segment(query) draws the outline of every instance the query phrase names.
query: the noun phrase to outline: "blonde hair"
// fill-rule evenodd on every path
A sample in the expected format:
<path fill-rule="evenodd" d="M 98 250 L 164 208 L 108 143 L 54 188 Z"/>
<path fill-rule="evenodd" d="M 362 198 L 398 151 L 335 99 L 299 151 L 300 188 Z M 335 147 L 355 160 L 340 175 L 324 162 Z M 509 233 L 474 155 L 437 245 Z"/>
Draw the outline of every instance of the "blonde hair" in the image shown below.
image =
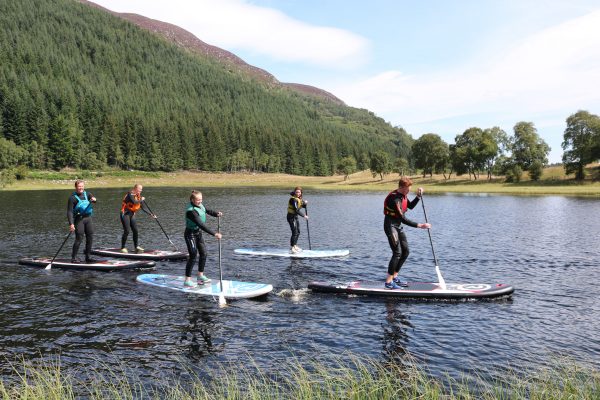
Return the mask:
<path fill-rule="evenodd" d="M 193 201 L 193 199 L 198 197 L 201 196 L 202 196 L 202 192 L 194 190 L 192 190 L 190 197 L 190 201 Z"/>
<path fill-rule="evenodd" d="M 143 185 L 138 183 L 136 183 L 135 185 L 134 183 L 133 189 L 135 189 L 139 187 L 143 187 Z"/>

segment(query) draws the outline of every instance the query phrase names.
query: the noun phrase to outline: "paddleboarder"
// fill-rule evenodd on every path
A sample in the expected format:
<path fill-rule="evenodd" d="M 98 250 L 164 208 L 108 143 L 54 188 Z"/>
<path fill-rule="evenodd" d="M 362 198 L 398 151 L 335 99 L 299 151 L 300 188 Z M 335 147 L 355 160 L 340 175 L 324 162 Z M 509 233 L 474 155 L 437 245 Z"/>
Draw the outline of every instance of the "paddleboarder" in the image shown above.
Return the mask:
<path fill-rule="evenodd" d="M 185 217 L 186 228 L 184 234 L 184 238 L 188 249 L 189 257 L 186 266 L 186 274 L 184 286 L 189 287 L 195 287 L 199 284 L 205 284 L 211 280 L 204 275 L 204 271 L 207 255 L 206 248 L 202 233 L 203 231 L 219 239 L 223 238 L 221 233 L 212 231 L 206 224 L 206 214 L 215 217 L 219 217 L 224 214 L 220 211 L 215 211 L 205 208 L 203 204 L 203 196 L 201 192 L 193 190 L 191 194 L 189 203 L 186 208 Z M 192 281 L 192 272 L 195 261 L 199 254 L 197 282 Z"/>
<path fill-rule="evenodd" d="M 77 254 L 85 233 L 86 240 L 85 251 L 85 259 L 86 263 L 93 263 L 94 261 L 90 255 L 93 243 L 93 238 L 94 230 L 92 218 L 93 210 L 92 204 L 96 202 L 96 198 L 90 193 L 85 190 L 85 182 L 82 180 L 75 180 L 75 192 L 69 196 L 67 207 L 67 215 L 70 231 L 75 233 L 75 241 L 72 249 L 71 260 L 72 263 L 80 263 L 81 261 L 77 258 Z"/>
<path fill-rule="evenodd" d="M 406 218 L 405 214 L 408 209 L 413 209 L 418 203 L 423 192 L 423 188 L 418 188 L 416 197 L 409 201 L 408 194 L 412 185 L 411 179 L 407 177 L 402 177 L 399 181 L 397 189 L 389 193 L 384 202 L 384 231 L 388 239 L 389 245 L 393 253 L 388 265 L 388 272 L 385 284 L 385 289 L 400 289 L 408 284 L 400 280 L 398 273 L 409 254 L 409 249 L 406 236 L 401 225 L 404 224 L 415 228 L 428 229 L 432 226 L 428 223 L 417 223 Z"/>
<path fill-rule="evenodd" d="M 128 249 L 126 247 L 126 242 L 131 228 L 133 235 L 134 248 L 136 253 L 141 253 L 145 250 L 138 244 L 138 230 L 135 216 L 137 211 L 141 210 L 153 218 L 158 218 L 153 214 L 144 208 L 144 204 L 145 197 L 141 196 L 144 187 L 140 184 L 135 184 L 131 191 L 128 192 L 124 197 L 122 201 L 122 206 L 120 212 L 120 218 L 123 229 L 123 234 L 121 240 L 121 253 L 128 253 Z"/>
<path fill-rule="evenodd" d="M 302 187 L 296 187 L 290 194 L 290 198 L 288 202 L 287 215 L 287 220 L 291 230 L 290 247 L 290 254 L 297 254 L 303 250 L 297 246 L 298 239 L 300 235 L 300 229 L 298 216 L 300 216 L 307 220 L 308 220 L 308 216 L 305 210 L 303 213 L 302 208 L 306 209 L 307 201 L 302 198 Z"/>

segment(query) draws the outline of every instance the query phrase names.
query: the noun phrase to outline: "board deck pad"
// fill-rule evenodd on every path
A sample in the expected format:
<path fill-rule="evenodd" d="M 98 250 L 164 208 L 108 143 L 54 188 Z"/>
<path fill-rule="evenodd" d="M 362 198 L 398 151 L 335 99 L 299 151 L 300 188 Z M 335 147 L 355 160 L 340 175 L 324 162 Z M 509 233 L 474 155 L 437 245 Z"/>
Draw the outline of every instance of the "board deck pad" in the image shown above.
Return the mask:
<path fill-rule="evenodd" d="M 87 263 L 83 262 L 79 263 L 72 263 L 70 259 L 56 258 L 52 263 L 51 268 L 73 269 L 80 270 L 88 270 L 111 271 L 121 270 L 142 269 L 153 269 L 155 266 L 155 262 L 150 261 L 128 260 L 119 260 L 109 259 L 97 260 L 93 263 Z M 19 264 L 41 267 L 45 268 L 52 261 L 52 257 L 29 257 L 19 259 Z"/>
<path fill-rule="evenodd" d="M 141 274 L 135 279 L 139 282 L 150 285 L 193 294 L 218 297 L 221 292 L 220 283 L 218 279 L 192 288 L 184 286 L 185 277 L 181 276 L 158 274 Z M 224 297 L 228 299 L 235 299 L 250 298 L 262 296 L 272 291 L 273 287 L 269 284 L 223 280 Z"/>
<path fill-rule="evenodd" d="M 188 253 L 184 252 L 165 250 L 145 250 L 142 252 L 138 253 L 132 250 L 128 253 L 122 253 L 119 248 L 98 248 L 91 251 L 92 254 L 108 257 L 131 259 L 150 260 L 179 260 L 188 258 Z"/>
<path fill-rule="evenodd" d="M 514 292 L 514 288 L 510 285 L 504 284 L 466 283 L 446 283 L 446 289 L 442 289 L 438 283 L 424 282 L 408 282 L 408 286 L 400 289 L 385 289 L 383 281 L 355 281 L 346 283 L 326 282 L 313 282 L 309 283 L 308 288 L 316 292 L 339 293 L 384 296 L 410 298 L 435 299 L 458 299 L 481 298 L 490 298 L 502 296 L 508 296 Z"/>
<path fill-rule="evenodd" d="M 349 255 L 350 251 L 348 249 L 332 250 L 312 250 L 304 249 L 298 253 L 290 253 L 289 249 L 279 248 L 266 248 L 262 249 L 244 248 L 234 249 L 235 254 L 243 255 L 266 256 L 278 257 L 295 258 L 314 258 L 337 257 L 341 257 Z"/>

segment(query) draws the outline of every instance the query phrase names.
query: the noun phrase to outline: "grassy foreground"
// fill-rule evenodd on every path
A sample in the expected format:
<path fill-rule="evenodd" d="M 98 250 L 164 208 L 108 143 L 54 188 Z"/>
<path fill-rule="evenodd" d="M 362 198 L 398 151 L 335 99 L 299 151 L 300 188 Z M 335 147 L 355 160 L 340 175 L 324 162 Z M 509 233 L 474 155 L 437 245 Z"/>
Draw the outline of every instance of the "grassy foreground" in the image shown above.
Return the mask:
<path fill-rule="evenodd" d="M 88 188 L 101 188 L 130 187 L 135 183 L 140 183 L 147 187 L 184 187 L 201 189 L 211 187 L 262 187 L 290 189 L 299 185 L 306 189 L 333 190 L 350 190 L 386 192 L 397 188 L 398 174 L 387 174 L 382 181 L 378 176 L 374 178 L 369 171 L 363 171 L 353 174 L 346 180 L 340 175 L 322 177 L 259 173 L 217 173 L 184 171 L 172 172 L 110 171 L 97 172 L 83 171 L 30 171 L 25 178 L 6 186 L 3 190 L 73 189 L 73 180 L 80 178 L 85 179 Z M 600 181 L 591 179 L 580 182 L 575 181 L 572 176 L 566 176 L 561 166 L 545 168 L 542 180 L 535 182 L 525 177 L 520 183 L 506 183 L 503 178 L 495 178 L 490 181 L 483 176 L 476 180 L 469 180 L 467 176 L 456 177 L 446 180 L 441 174 L 430 177 L 412 176 L 415 186 L 423 186 L 428 193 L 497 193 L 527 195 L 539 195 L 548 194 L 600 196 Z M 591 177 L 598 175 L 598 166 L 589 168 Z"/>
<path fill-rule="evenodd" d="M 534 370 L 510 370 L 503 373 L 504 378 L 491 382 L 486 382 L 476 377 L 465 377 L 459 382 L 448 378 L 444 382 L 430 377 L 423 371 L 412 365 L 387 364 L 374 361 L 362 361 L 355 357 L 349 356 L 351 361 L 339 359 L 333 367 L 316 361 L 306 368 L 295 362 L 281 363 L 280 373 L 266 374 L 254 369 L 224 368 L 205 383 L 196 378 L 183 382 L 158 382 L 151 388 L 139 382 L 129 380 L 118 372 L 103 375 L 99 372 L 93 372 L 82 381 L 62 372 L 59 362 L 33 367 L 24 362 L 18 369 L 13 366 L 16 379 L 0 380 L 0 398 L 6 400 L 66 400 L 79 398 L 102 399 L 169 399 L 178 400 L 207 399 L 348 399 L 490 399 L 600 399 L 600 372 L 564 360 L 556 361 L 556 367 Z"/>

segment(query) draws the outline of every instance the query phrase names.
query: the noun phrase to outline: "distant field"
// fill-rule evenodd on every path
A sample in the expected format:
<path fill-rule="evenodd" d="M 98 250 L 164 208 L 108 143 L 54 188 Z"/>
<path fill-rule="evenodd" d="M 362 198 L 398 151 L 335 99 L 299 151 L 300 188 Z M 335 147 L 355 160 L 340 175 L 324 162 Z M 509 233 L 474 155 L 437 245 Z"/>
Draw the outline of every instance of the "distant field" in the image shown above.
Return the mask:
<path fill-rule="evenodd" d="M 184 171 L 174 172 L 112 171 L 97 172 L 83 171 L 31 171 L 25 180 L 19 180 L 8 186 L 4 190 L 72 189 L 75 178 L 80 177 L 86 180 L 88 187 L 129 187 L 136 183 L 140 183 L 148 187 L 170 186 L 195 188 L 212 187 L 262 187 L 291 188 L 298 185 L 308 189 L 333 190 L 388 191 L 396 187 L 399 174 L 387 174 L 382 181 L 367 171 L 355 173 L 346 180 L 341 175 L 322 177 L 310 177 L 281 174 L 251 173 L 217 173 Z M 429 193 L 499 193 L 529 195 L 551 194 L 600 196 L 600 180 L 591 178 L 598 175 L 600 167 L 591 165 L 587 174 L 591 176 L 582 183 L 576 182 L 572 176 L 565 176 L 562 166 L 547 167 L 540 182 L 532 182 L 524 173 L 524 180 L 518 183 L 506 183 L 503 178 L 495 178 L 489 182 L 484 174 L 477 180 L 469 180 L 467 176 L 453 177 L 446 181 L 442 175 L 423 178 L 419 175 L 413 175 L 414 187 L 421 186 Z"/>

